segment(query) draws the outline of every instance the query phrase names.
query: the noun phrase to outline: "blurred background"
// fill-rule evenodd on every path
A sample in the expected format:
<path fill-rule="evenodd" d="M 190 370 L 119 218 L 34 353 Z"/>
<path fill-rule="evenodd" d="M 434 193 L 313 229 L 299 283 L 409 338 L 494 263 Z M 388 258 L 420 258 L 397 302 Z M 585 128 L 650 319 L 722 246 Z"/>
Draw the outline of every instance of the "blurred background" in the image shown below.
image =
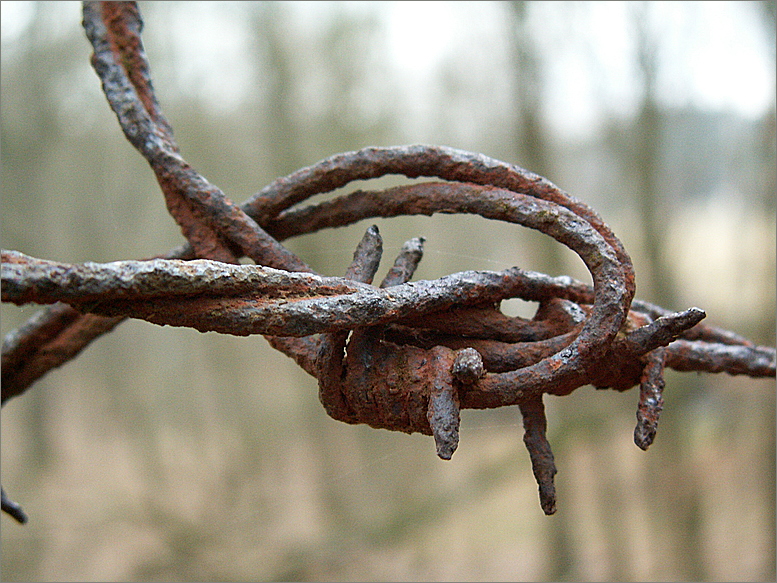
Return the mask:
<path fill-rule="evenodd" d="M 655 444 L 645 453 L 632 443 L 638 394 L 580 388 L 566 398 L 546 397 L 550 440 L 557 461 L 558 514 L 542 514 L 517 408 L 462 412 L 461 444 L 450 463 L 437 459 L 431 438 L 347 425 L 330 420 L 318 402 L 316 382 L 259 337 L 239 338 L 128 321 L 2 408 L 2 484 L 31 516 L 26 527 L 2 516 L 2 580 L 681 580 L 774 581 L 775 577 L 775 381 L 668 371 L 665 406 Z M 707 311 L 707 321 L 773 347 L 775 332 L 775 2 L 140 2 L 156 91 L 187 161 L 239 203 L 274 179 L 333 154 L 368 146 L 430 142 L 483 153 L 541 174 L 598 210 L 632 254 L 637 274 L 637 297 L 677 310 L 697 305 Z M 89 65 L 91 49 L 80 26 L 80 2 L 3 2 L 1 79 L 2 246 L 35 256 L 69 262 L 139 259 L 165 252 L 183 241 L 146 163 L 125 139 Z M 384 271 L 406 238 L 422 235 L 428 238 L 419 280 L 467 269 L 502 269 L 515 266 L 591 281 L 578 257 L 538 233 L 473 217 L 444 216 L 371 221 L 287 242 L 320 273 L 342 275 L 365 228 L 375 222 L 384 236 Z M 40 309 L 2 305 L 2 334 L 11 331 Z M 510 301 L 504 311 L 530 315 L 535 306 Z"/>

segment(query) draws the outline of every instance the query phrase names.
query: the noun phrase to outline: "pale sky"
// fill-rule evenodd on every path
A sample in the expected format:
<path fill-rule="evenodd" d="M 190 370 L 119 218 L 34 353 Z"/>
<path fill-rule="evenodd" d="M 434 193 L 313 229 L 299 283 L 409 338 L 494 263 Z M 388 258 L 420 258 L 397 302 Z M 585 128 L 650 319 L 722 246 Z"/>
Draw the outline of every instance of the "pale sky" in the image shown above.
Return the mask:
<path fill-rule="evenodd" d="M 666 105 L 691 105 L 715 111 L 728 111 L 750 118 L 760 117 L 775 101 L 774 51 L 763 50 L 768 42 L 754 2 L 710 2 L 651 2 L 648 23 L 660 45 L 661 73 L 659 77 L 660 98 Z M 573 4 L 575 23 L 559 22 L 553 3 L 539 3 L 531 8 L 530 23 L 547 66 L 548 84 L 546 115 L 556 129 L 573 135 L 583 133 L 605 115 L 628 115 L 638 101 L 640 88 L 634 68 L 634 38 L 629 25 L 629 2 L 585 2 Z M 354 11 L 376 11 L 382 16 L 388 56 L 400 90 L 424 96 L 422 83 L 463 45 L 477 59 L 477 51 L 483 51 L 482 60 L 490 59 L 504 37 L 504 9 L 497 2 L 414 2 L 352 2 L 341 6 Z M 204 93 L 213 92 L 224 102 L 224 87 L 234 88 L 234 101 L 241 99 L 247 86 L 239 62 L 249 33 L 244 20 L 234 17 L 236 7 L 227 2 L 191 2 L 170 27 L 180 63 L 189 63 L 179 75 L 197 82 Z M 32 13 L 29 2 L 1 1 L 2 44 L 7 47 L 23 30 Z M 314 27 L 331 6 L 329 2 L 290 2 L 302 26 Z M 80 2 L 57 2 L 64 26 L 80 26 Z"/>

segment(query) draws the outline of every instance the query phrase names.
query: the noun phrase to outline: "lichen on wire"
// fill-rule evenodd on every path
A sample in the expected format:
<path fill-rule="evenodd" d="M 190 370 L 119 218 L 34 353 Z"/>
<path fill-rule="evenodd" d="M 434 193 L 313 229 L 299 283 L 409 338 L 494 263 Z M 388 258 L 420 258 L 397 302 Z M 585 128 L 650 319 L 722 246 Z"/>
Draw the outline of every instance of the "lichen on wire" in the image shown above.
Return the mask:
<path fill-rule="evenodd" d="M 695 307 L 676 313 L 634 299 L 634 266 L 622 244 L 594 210 L 536 174 L 486 156 L 440 146 L 420 145 L 366 149 L 339 154 L 276 180 L 239 206 L 185 162 L 156 98 L 141 38 L 142 22 L 135 2 L 84 2 L 83 25 L 95 52 L 91 61 L 125 136 L 149 163 L 158 180 L 170 212 L 187 240 L 183 246 L 152 260 L 74 265 L 33 258 L 15 251 L 2 252 L 2 298 L 3 302 L 53 304 L 5 339 L 2 354 L 2 401 L 21 394 L 39 377 L 77 355 L 90 342 L 128 318 L 236 335 L 261 334 L 318 380 L 320 400 L 327 414 L 339 421 L 433 436 L 438 457 L 449 460 L 459 444 L 460 409 L 517 405 L 523 415 L 526 442 L 545 514 L 556 512 L 554 458 L 547 438 L 543 394 L 565 395 L 586 384 L 623 391 L 640 385 L 634 443 L 646 450 L 654 439 L 663 405 L 664 368 L 775 377 L 775 352 L 729 332 L 702 325 L 705 312 Z M 281 243 L 287 238 L 374 218 L 463 212 L 539 230 L 578 253 L 591 273 L 593 285 L 520 269 L 463 272 L 428 281 L 411 281 L 423 254 L 423 238 L 408 240 L 379 286 L 372 283 L 383 255 L 378 227 L 368 228 L 342 278 L 318 274 Z M 315 195 L 388 174 L 439 179 L 376 191 L 356 191 L 319 204 L 300 205 Z M 499 302 L 512 297 L 540 303 L 532 319 L 507 317 L 499 309 Z M 3 493 L 3 509 L 23 523 L 25 513 Z M 242 257 L 251 258 L 257 265 L 237 264 Z"/>

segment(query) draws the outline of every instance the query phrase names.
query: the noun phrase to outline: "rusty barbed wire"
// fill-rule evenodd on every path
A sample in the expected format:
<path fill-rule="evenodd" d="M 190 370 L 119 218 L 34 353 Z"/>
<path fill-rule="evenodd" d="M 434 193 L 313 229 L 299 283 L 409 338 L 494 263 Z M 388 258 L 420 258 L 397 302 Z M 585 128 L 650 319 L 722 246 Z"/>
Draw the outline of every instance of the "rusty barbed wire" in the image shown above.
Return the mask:
<path fill-rule="evenodd" d="M 663 368 L 775 377 L 775 350 L 755 345 L 733 333 L 700 324 L 706 313 L 696 307 L 677 313 L 634 299 L 634 268 L 622 244 L 595 211 L 538 175 L 486 156 L 439 146 L 421 145 L 366 149 L 338 154 L 273 182 L 239 206 L 185 162 L 155 96 L 141 38 L 142 22 L 135 2 L 84 2 L 82 23 L 94 50 L 92 63 L 125 136 L 147 160 L 188 243 L 153 260 L 74 265 L 37 259 L 15 251 L 2 251 L 2 302 L 54 304 L 4 339 L 2 354 L 2 401 L 21 394 L 46 372 L 74 357 L 89 343 L 128 317 L 237 335 L 261 334 L 318 380 L 320 401 L 330 416 L 343 422 L 433 436 L 438 457 L 449 460 L 458 446 L 460 409 L 518 405 L 524 420 L 525 442 L 539 487 L 541 507 L 548 515 L 556 511 L 554 458 L 547 439 L 543 394 L 565 395 L 586 384 L 623 391 L 640 385 L 634 442 L 644 450 L 653 442 L 663 404 Z M 379 217 L 438 213 L 467 213 L 521 225 L 544 232 L 577 253 L 589 269 L 594 285 L 519 269 L 461 272 L 430 281 L 410 281 L 423 255 L 423 238 L 408 240 L 380 286 L 371 285 L 382 257 L 382 240 L 376 227 L 368 228 L 344 277 L 322 277 L 280 243 L 286 238 Z M 445 182 L 425 182 L 376 191 L 357 191 L 322 203 L 297 206 L 314 195 L 387 174 L 438 178 Z M 533 319 L 506 317 L 499 309 L 500 300 L 516 297 L 540 303 Z M 2 492 L 2 509 L 24 523 L 25 513 Z M 238 265 L 240 257 L 250 257 L 257 265 Z"/>

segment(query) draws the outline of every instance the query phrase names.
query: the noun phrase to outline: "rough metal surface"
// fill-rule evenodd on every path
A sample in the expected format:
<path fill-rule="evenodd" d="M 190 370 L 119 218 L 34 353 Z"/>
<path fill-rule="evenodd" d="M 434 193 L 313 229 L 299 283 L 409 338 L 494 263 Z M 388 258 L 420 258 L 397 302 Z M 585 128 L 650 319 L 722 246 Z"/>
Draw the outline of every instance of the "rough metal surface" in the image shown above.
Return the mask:
<path fill-rule="evenodd" d="M 2 298 L 3 302 L 54 304 L 4 339 L 2 354 L 2 401 L 21 394 L 47 371 L 76 356 L 89 343 L 128 317 L 234 335 L 261 334 L 319 381 L 319 397 L 326 412 L 338 421 L 433 436 L 438 457 L 450 460 L 459 442 L 460 409 L 518 405 L 524 418 L 525 437 L 544 513 L 556 511 L 554 459 L 547 438 L 543 394 L 565 395 L 585 384 L 622 391 L 640 386 L 634 442 L 645 450 L 655 437 L 663 402 L 663 368 L 775 377 L 775 350 L 757 346 L 736 334 L 699 324 L 706 314 L 696 307 L 677 313 L 634 299 L 634 272 L 625 248 L 595 211 L 543 178 L 513 165 L 476 154 L 439 146 L 418 145 L 368 149 L 338 154 L 273 182 L 239 206 L 184 161 L 156 98 L 141 38 L 142 22 L 135 2 L 84 2 L 83 25 L 95 52 L 91 61 L 124 134 L 154 170 L 169 210 L 188 242 L 155 260 L 74 265 L 36 259 L 14 251 L 2 251 Z M 368 228 L 344 277 L 319 276 L 280 242 L 287 238 L 371 218 L 463 212 L 539 230 L 578 253 L 591 273 L 593 285 L 518 269 L 461 272 L 430 281 L 410 281 L 423 255 L 423 238 L 408 240 L 381 284 L 372 283 L 382 257 L 382 240 L 376 227 Z M 388 174 L 441 179 L 376 191 L 357 191 L 320 204 L 299 205 L 314 195 Z M 506 317 L 498 306 L 507 297 L 540 302 L 532 319 Z M 3 492 L 3 509 L 21 522 L 27 516 Z M 257 265 L 237 265 L 241 257 L 251 258 Z"/>

